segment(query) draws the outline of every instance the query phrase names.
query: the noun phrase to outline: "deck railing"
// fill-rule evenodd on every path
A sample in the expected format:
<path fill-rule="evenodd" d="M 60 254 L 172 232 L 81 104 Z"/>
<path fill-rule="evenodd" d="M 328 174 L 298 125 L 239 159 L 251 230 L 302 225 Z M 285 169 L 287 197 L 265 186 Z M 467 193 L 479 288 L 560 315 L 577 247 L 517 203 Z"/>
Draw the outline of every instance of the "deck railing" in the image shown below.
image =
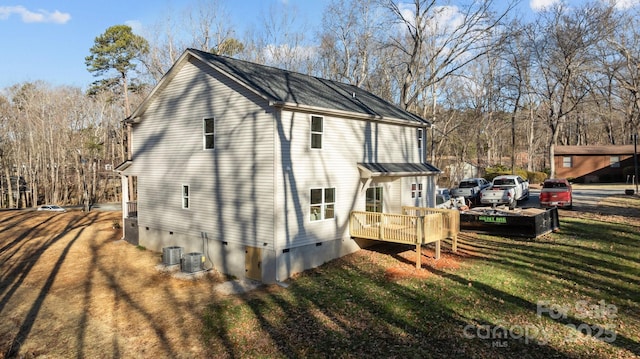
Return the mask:
<path fill-rule="evenodd" d="M 374 212 L 361 212 L 355 211 L 351 213 L 350 230 L 352 236 L 360 238 L 379 240 L 408 244 L 422 243 L 422 228 L 418 225 L 420 218 L 414 216 L 410 216 L 398 214 L 385 214 Z"/>
<path fill-rule="evenodd" d="M 455 253 L 457 250 L 457 237 L 460 231 L 460 212 L 456 209 L 445 209 L 422 207 L 418 207 L 402 206 L 402 212 L 406 215 L 421 216 L 433 213 L 442 213 L 443 217 L 443 222 L 444 238 L 452 239 L 452 249 Z"/>
<path fill-rule="evenodd" d="M 350 218 L 350 237 L 376 240 L 415 245 L 419 256 L 415 266 L 420 267 L 421 245 L 436 242 L 436 259 L 440 258 L 440 241 L 449 237 L 452 241 L 452 250 L 457 252 L 457 235 L 459 231 L 459 212 L 455 210 L 449 210 L 420 207 L 402 207 L 403 214 L 389 214 L 373 212 L 352 211 Z"/>

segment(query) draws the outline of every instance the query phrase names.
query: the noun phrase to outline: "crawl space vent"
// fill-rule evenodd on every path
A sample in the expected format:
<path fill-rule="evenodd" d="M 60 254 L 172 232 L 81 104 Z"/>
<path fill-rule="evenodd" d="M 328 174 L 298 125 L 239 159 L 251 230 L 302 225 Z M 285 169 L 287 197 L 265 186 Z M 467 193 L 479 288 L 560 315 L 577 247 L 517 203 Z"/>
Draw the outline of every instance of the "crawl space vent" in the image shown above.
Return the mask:
<path fill-rule="evenodd" d="M 180 264 L 181 256 L 182 258 L 183 249 L 182 247 L 174 246 L 169 247 L 164 247 L 163 250 L 162 260 L 164 265 L 168 266 Z"/>
<path fill-rule="evenodd" d="M 187 273 L 192 273 L 204 270 L 203 269 L 203 265 L 205 257 L 202 253 L 192 252 L 193 253 L 188 253 L 183 256 L 182 260 L 181 271 Z"/>

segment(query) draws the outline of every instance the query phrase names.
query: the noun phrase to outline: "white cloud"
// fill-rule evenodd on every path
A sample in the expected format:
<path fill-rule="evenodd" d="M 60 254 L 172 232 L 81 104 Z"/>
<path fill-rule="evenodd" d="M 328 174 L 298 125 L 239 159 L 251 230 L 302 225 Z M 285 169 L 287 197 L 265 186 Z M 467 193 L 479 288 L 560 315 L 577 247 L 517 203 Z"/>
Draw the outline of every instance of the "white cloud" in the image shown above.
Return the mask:
<path fill-rule="evenodd" d="M 7 20 L 12 14 L 16 14 L 20 16 L 23 22 L 28 23 L 48 23 L 65 24 L 71 19 L 71 15 L 67 13 L 63 13 L 57 10 L 51 12 L 40 9 L 34 12 L 29 10 L 22 6 L 0 6 L 0 20 Z"/>
<path fill-rule="evenodd" d="M 640 5 L 640 0 L 617 0 L 615 3 L 616 8 L 620 10 L 623 10 L 632 8 L 637 6 Z"/>
<path fill-rule="evenodd" d="M 463 18 L 457 6 L 434 6 L 427 17 L 423 18 L 423 26 L 434 35 L 442 32 L 450 32 L 461 25 L 463 21 Z M 398 7 L 404 19 L 409 22 L 412 26 L 416 26 L 415 9 L 415 5 L 406 3 L 400 3 Z M 400 31 L 405 31 L 406 28 L 404 23 L 400 23 L 398 27 Z"/>
<path fill-rule="evenodd" d="M 127 20 L 129 21 L 125 21 L 125 25 L 131 27 L 133 33 L 135 34 L 139 34 L 143 33 L 144 28 L 141 22 L 137 20 Z"/>
<path fill-rule="evenodd" d="M 562 1 L 560 0 L 530 0 L 529 2 L 530 8 L 534 11 L 543 11 L 548 8 Z"/>
<path fill-rule="evenodd" d="M 550 7 L 562 2 L 564 0 L 530 0 L 529 3 L 531 9 L 536 12 L 543 11 Z M 618 10 L 624 10 L 640 6 L 640 0 L 599 0 L 605 4 L 609 4 L 613 3 Z M 576 3 L 580 3 L 577 0 Z"/>

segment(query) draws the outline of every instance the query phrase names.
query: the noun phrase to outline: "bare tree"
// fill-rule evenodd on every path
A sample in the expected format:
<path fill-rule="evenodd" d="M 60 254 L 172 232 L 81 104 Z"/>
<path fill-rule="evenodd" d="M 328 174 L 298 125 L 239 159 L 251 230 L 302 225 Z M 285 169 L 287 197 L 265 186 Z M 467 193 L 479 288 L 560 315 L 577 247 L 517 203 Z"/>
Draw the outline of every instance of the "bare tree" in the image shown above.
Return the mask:
<path fill-rule="evenodd" d="M 629 134 L 637 134 L 640 124 L 640 21 L 637 12 L 632 12 L 620 19 L 620 25 L 614 27 L 616 35 L 609 37 L 608 42 L 617 55 L 611 65 L 617 70 L 613 74 L 622 91 L 619 94 L 626 120 L 624 131 Z"/>
<path fill-rule="evenodd" d="M 377 21 L 375 15 L 379 8 L 373 0 L 335 0 L 328 5 L 323 16 L 323 27 L 319 35 L 320 39 L 319 53 L 322 71 L 320 76 L 345 82 L 362 87 L 368 79 L 371 73 L 371 63 L 381 59 L 375 57 L 374 50 L 379 46 L 381 22 Z"/>
<path fill-rule="evenodd" d="M 143 62 L 153 82 L 157 82 L 164 75 L 187 48 L 194 48 L 204 51 L 232 55 L 241 50 L 243 46 L 235 37 L 234 24 L 229 21 L 231 17 L 222 0 L 207 1 L 198 0 L 192 5 L 187 7 L 182 11 L 169 9 L 163 20 L 153 25 L 146 31 L 146 35 L 149 40 L 150 48 L 148 54 L 143 58 Z"/>
<path fill-rule="evenodd" d="M 592 55 L 595 46 L 607 35 L 609 19 L 613 8 L 590 3 L 579 8 L 567 8 L 563 3 L 549 8 L 541 14 L 536 25 L 538 31 L 534 48 L 534 57 L 538 67 L 539 81 L 536 88 L 542 101 L 541 114 L 550 129 L 549 153 L 550 176 L 555 177 L 554 153 L 562 125 L 567 121 L 567 117 L 578 110 L 580 105 L 590 92 L 592 85 L 590 72 L 595 61 Z"/>
<path fill-rule="evenodd" d="M 492 12 L 493 1 L 473 1 L 463 6 L 440 6 L 435 0 L 414 0 L 411 6 L 388 0 L 384 2 L 391 15 L 392 32 L 389 38 L 389 45 L 396 49 L 398 65 L 402 68 L 399 84 L 399 104 L 406 109 L 416 108 L 419 100 L 425 89 L 460 71 L 468 64 L 489 51 L 495 44 L 495 30 L 500 24 L 505 15 L 513 8 L 514 4 L 508 4 L 497 16 Z"/>
<path fill-rule="evenodd" d="M 315 53 L 316 47 L 308 42 L 306 24 L 301 24 L 301 18 L 297 13 L 297 8 L 288 4 L 279 4 L 278 8 L 275 4 L 269 6 L 269 11 L 263 15 L 259 32 L 254 28 L 249 30 L 245 36 L 245 48 L 241 57 L 250 61 L 304 73 L 312 73 L 315 68 Z"/>

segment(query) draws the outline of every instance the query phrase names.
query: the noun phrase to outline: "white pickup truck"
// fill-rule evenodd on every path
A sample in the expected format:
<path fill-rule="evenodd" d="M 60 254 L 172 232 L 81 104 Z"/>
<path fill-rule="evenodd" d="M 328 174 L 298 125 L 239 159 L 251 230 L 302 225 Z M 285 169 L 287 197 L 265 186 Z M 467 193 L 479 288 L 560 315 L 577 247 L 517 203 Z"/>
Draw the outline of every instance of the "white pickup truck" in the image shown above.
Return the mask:
<path fill-rule="evenodd" d="M 480 192 L 492 184 L 483 178 L 467 178 L 460 181 L 458 187 L 452 189 L 451 192 L 452 197 L 463 197 L 474 204 L 479 204 Z"/>
<path fill-rule="evenodd" d="M 480 195 L 480 200 L 482 204 L 489 204 L 493 205 L 504 204 L 508 204 L 510 208 L 515 208 L 517 201 L 528 199 L 529 195 L 529 185 L 528 181 L 517 175 L 502 175 L 494 178 L 491 187 L 488 188 L 482 191 Z"/>

